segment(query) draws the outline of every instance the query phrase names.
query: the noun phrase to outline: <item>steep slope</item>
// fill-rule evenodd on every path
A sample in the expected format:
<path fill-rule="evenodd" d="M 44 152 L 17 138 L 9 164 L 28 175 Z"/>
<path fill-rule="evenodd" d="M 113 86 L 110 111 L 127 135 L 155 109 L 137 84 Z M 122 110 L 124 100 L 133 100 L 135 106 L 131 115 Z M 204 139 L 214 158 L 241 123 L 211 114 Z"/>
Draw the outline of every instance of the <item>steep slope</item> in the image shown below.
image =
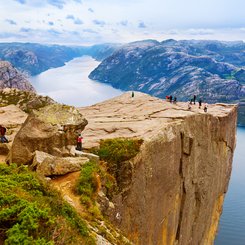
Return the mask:
<path fill-rule="evenodd" d="M 12 64 L 6 61 L 0 61 L 0 89 L 9 88 L 15 88 L 21 90 L 36 92 L 34 88 L 27 79 L 24 75 L 11 65 Z"/>
<path fill-rule="evenodd" d="M 129 162 L 121 163 L 118 175 L 127 183 L 119 194 L 112 197 L 116 208 L 109 216 L 112 222 L 125 232 L 128 238 L 136 244 L 212 244 L 214 239 L 222 209 L 224 197 L 227 190 L 231 171 L 232 159 L 235 146 L 236 122 L 237 107 L 233 105 L 218 104 L 209 106 L 208 113 L 203 112 L 203 108 L 199 109 L 197 105 L 193 106 L 191 110 L 187 110 L 187 104 L 183 103 L 172 104 L 141 93 L 135 93 L 135 97 L 131 99 L 131 93 L 126 94 L 93 106 L 80 109 L 81 113 L 88 119 L 88 124 L 83 133 L 84 139 L 84 147 L 89 148 L 99 145 L 100 140 L 119 137 L 136 138 L 142 138 L 144 142 L 137 156 Z"/>

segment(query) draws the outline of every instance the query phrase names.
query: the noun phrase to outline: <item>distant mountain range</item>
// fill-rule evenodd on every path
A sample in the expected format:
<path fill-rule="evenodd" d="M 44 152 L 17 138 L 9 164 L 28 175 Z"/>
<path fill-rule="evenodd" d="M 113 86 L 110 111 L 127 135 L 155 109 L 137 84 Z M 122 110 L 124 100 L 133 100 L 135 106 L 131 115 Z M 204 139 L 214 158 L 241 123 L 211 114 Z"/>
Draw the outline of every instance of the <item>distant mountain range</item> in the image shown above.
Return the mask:
<path fill-rule="evenodd" d="M 79 57 L 83 55 L 89 55 L 98 60 L 102 60 L 114 52 L 120 45 L 118 44 L 106 44 L 96 45 L 88 47 L 82 46 L 74 46 L 48 45 L 44 45 L 32 43 L 0 43 L 0 60 L 9 61 L 13 66 L 17 68 L 21 71 L 29 75 L 36 75 L 51 68 L 63 66 L 65 62 L 66 62 L 76 57 Z"/>
<path fill-rule="evenodd" d="M 236 42 L 204 41 L 191 40 L 177 41 L 172 39 L 161 42 L 153 40 L 148 40 L 131 43 L 123 46 L 108 57 L 92 72 L 89 77 L 100 82 L 109 83 L 114 87 L 124 90 L 135 90 L 145 92 L 164 99 L 166 95 L 172 95 L 183 101 L 188 100 L 195 94 L 204 101 L 212 103 L 218 102 L 245 103 L 245 43 L 241 41 Z M 245 126 L 245 107 L 241 107 L 239 116 L 239 120 L 243 119 L 243 123 Z"/>
<path fill-rule="evenodd" d="M 4 60 L 8 61 L 21 71 L 29 75 L 36 75 L 51 68 L 61 66 L 73 58 L 88 55 L 102 62 L 89 76 L 91 79 L 110 84 L 114 87 L 124 90 L 134 90 L 141 91 L 162 98 L 168 95 L 176 96 L 178 100 L 187 101 L 195 94 L 204 101 L 212 103 L 219 102 L 240 103 L 239 120 L 241 124 L 245 125 L 245 43 L 241 41 L 233 42 L 211 41 L 185 40 L 181 41 L 171 39 L 161 42 L 151 40 L 147 40 L 130 43 L 125 45 L 117 44 L 104 44 L 87 47 L 83 46 L 76 46 L 46 45 L 27 43 L 0 43 L 0 60 Z"/>

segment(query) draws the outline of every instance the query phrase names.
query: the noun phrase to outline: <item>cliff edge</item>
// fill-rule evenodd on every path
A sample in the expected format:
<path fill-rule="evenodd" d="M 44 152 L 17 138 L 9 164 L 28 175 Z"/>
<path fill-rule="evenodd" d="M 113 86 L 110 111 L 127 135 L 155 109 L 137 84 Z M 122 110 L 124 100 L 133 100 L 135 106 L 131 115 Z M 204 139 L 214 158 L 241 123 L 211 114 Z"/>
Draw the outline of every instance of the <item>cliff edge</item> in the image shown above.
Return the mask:
<path fill-rule="evenodd" d="M 142 93 L 135 93 L 135 97 L 131 98 L 131 93 L 126 93 L 118 97 L 89 107 L 80 108 L 80 112 L 87 118 L 88 124 L 83 132 L 85 149 L 98 146 L 101 139 L 121 137 L 132 138 L 140 138 L 144 140 L 140 150 L 136 157 L 130 161 L 130 165 L 126 169 L 122 167 L 120 174 L 127 184 L 121 192 L 112 199 L 115 204 L 115 212 L 109 216 L 111 221 L 124 232 L 129 239 L 135 244 L 212 244 L 214 240 L 217 229 L 225 194 L 227 190 L 231 171 L 233 155 L 235 147 L 237 114 L 237 105 L 217 104 L 209 105 L 207 114 L 195 104 L 190 111 L 185 103 L 172 104 Z"/>

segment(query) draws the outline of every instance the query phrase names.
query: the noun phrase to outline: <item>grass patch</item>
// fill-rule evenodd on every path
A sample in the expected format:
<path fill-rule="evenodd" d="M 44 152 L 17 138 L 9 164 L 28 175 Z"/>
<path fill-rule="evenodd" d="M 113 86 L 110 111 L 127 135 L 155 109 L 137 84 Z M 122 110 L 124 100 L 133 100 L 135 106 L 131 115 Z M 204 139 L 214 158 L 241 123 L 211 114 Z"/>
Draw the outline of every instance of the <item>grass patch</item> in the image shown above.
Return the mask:
<path fill-rule="evenodd" d="M 101 160 L 106 161 L 108 165 L 108 171 L 116 177 L 120 168 L 120 165 L 136 156 L 140 149 L 140 147 L 144 140 L 138 139 L 113 138 L 115 139 L 109 139 L 105 140 L 101 140 L 99 149 L 95 149 L 94 152 L 95 154 L 99 155 Z"/>
<path fill-rule="evenodd" d="M 86 224 L 78 215 L 72 207 L 62 200 L 58 193 L 52 190 L 33 173 L 29 171 L 27 167 L 23 166 L 18 167 L 15 165 L 6 166 L 2 164 L 0 167 L 0 236 L 6 244 L 64 244 L 96 244 Z"/>

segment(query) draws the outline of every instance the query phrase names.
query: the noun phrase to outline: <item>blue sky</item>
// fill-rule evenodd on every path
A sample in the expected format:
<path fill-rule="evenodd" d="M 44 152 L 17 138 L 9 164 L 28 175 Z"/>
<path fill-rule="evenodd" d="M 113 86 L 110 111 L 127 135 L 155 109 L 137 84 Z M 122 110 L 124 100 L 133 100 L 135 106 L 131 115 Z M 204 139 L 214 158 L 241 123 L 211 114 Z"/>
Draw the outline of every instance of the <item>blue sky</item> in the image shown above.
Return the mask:
<path fill-rule="evenodd" d="M 118 42 L 122 43 L 145 39 L 151 39 L 162 40 L 170 38 L 179 39 L 206 39 L 229 40 L 245 40 L 245 13 L 244 15 L 245 4 L 245 0 L 131 0 L 21 0 L 0 0 L 0 42 L 31 42 L 87 45 L 108 42 Z"/>

